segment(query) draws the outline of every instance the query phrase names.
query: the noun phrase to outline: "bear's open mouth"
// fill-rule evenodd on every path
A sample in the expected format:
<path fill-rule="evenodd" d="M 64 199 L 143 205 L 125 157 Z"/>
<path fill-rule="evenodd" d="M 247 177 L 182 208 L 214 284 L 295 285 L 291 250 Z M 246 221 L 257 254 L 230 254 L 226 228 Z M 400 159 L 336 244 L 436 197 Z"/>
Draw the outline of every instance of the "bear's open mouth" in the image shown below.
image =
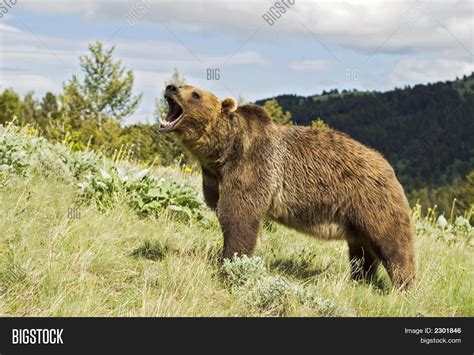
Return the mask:
<path fill-rule="evenodd" d="M 183 115 L 184 111 L 183 109 L 177 101 L 171 97 L 166 95 L 165 98 L 168 104 L 169 109 L 166 117 L 163 121 L 162 119 L 160 123 L 159 131 L 168 131 L 172 129 Z"/>

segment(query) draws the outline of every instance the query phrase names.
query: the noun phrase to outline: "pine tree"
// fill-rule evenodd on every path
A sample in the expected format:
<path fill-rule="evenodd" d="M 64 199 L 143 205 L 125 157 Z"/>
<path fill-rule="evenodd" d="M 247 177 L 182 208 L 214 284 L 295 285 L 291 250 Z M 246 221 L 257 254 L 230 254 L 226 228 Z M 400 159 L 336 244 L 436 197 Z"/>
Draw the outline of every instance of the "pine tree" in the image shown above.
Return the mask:
<path fill-rule="evenodd" d="M 317 119 L 312 121 L 311 126 L 314 129 L 327 129 L 330 127 L 319 117 L 317 117 Z"/>
<path fill-rule="evenodd" d="M 268 100 L 264 103 L 263 107 L 275 123 L 283 125 L 287 125 L 292 124 L 291 119 L 292 116 L 290 112 L 286 111 L 284 112 L 283 110 L 276 99 L 270 99 L 272 100 Z"/>
<path fill-rule="evenodd" d="M 58 102 L 56 97 L 53 93 L 49 92 L 47 92 L 43 98 L 40 104 L 40 108 L 41 116 L 42 116 L 49 119 L 56 119 L 59 115 L 59 109 Z"/>
<path fill-rule="evenodd" d="M 36 121 L 38 117 L 39 112 L 38 111 L 38 103 L 34 98 L 34 92 L 30 90 L 24 97 L 21 104 L 22 108 L 22 115 L 21 122 L 24 124 L 28 123 L 33 125 Z"/>
<path fill-rule="evenodd" d="M 75 74 L 64 88 L 63 100 L 69 115 L 80 118 L 91 118 L 96 119 L 99 123 L 99 127 L 104 119 L 111 118 L 121 121 L 126 117 L 132 114 L 137 108 L 142 98 L 142 94 L 135 96 L 131 95 L 134 81 L 134 75 L 131 69 L 126 71 L 120 60 L 114 61 L 112 57 L 115 47 L 113 46 L 109 49 L 105 49 L 100 41 L 89 45 L 89 55 L 80 56 L 80 65 L 81 69 L 84 73 L 84 78 L 82 83 Z"/>

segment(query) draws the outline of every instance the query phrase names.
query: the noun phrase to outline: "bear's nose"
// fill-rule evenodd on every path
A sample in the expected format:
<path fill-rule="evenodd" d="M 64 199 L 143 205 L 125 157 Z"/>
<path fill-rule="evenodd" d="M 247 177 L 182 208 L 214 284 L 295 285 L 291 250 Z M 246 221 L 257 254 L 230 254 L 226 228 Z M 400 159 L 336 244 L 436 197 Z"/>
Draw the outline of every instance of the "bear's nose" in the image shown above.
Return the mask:
<path fill-rule="evenodd" d="M 166 92 L 169 93 L 173 93 L 173 94 L 178 92 L 178 87 L 175 85 L 168 85 L 166 88 Z"/>

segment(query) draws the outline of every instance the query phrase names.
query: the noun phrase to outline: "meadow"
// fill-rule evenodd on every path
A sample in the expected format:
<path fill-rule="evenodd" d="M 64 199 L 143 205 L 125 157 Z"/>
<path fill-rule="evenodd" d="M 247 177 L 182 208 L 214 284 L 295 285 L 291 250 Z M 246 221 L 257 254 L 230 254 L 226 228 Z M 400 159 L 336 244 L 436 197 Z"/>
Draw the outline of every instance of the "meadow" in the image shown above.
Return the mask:
<path fill-rule="evenodd" d="M 474 229 L 469 223 L 473 210 L 463 216 L 440 216 L 431 208 L 426 216 L 418 205 L 413 207 L 417 277 L 413 287 L 403 292 L 392 288 L 385 270 L 381 269 L 373 283 L 355 283 L 350 279 L 347 246 L 343 241 L 319 241 L 271 222 L 264 223 L 254 258 L 242 257 L 220 263 L 219 258 L 223 240 L 215 215 L 202 204 L 199 170 L 174 166 L 141 166 L 128 162 L 126 152 L 118 151 L 111 160 L 91 151 L 72 152 L 66 145 L 51 144 L 28 127 L 0 126 L 0 314 L 4 316 L 371 316 L 474 316 L 473 281 Z"/>

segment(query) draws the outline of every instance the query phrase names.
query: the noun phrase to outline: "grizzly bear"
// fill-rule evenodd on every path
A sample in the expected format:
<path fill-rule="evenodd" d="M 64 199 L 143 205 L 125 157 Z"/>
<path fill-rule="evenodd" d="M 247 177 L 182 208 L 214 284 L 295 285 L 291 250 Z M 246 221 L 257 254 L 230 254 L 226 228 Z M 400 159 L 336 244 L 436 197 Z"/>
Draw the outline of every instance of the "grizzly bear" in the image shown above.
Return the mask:
<path fill-rule="evenodd" d="M 317 129 L 301 126 L 275 124 L 263 108 L 252 104 L 238 106 L 235 99 L 228 98 L 221 101 L 212 93 L 187 85 L 180 86 L 168 85 L 165 91 L 165 98 L 170 106 L 167 116 L 161 123 L 158 131 L 174 133 L 178 139 L 197 159 L 202 167 L 203 191 L 206 204 L 216 210 L 224 238 L 223 258 L 231 258 L 236 254 L 253 254 L 261 221 L 268 218 L 301 232 L 325 239 L 345 239 L 348 244 L 352 278 L 357 280 L 373 278 L 380 261 L 386 269 L 394 285 L 402 288 L 411 283 L 414 277 L 413 233 L 408 202 L 391 166 L 379 153 L 352 139 L 347 135 L 332 129 Z"/>

